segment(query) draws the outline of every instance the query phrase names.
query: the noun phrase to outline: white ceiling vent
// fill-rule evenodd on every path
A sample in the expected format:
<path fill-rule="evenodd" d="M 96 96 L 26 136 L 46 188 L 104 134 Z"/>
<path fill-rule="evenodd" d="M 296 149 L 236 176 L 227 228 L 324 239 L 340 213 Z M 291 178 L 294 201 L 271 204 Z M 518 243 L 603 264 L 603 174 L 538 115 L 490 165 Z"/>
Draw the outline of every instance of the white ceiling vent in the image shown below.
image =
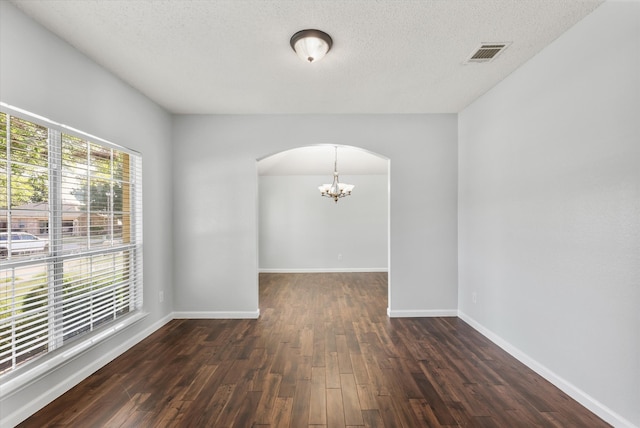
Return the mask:
<path fill-rule="evenodd" d="M 497 57 L 500 53 L 508 47 L 510 43 L 483 43 L 480 47 L 473 51 L 473 52 L 465 62 L 466 63 L 486 63 L 491 61 Z"/>

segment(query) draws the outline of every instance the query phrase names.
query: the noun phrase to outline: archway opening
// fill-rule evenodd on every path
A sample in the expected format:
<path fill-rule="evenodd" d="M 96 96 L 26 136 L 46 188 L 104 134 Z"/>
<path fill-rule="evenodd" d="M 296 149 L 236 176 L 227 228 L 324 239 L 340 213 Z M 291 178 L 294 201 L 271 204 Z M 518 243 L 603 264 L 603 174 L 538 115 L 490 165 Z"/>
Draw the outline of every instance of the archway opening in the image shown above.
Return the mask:
<path fill-rule="evenodd" d="M 356 147 L 337 145 L 338 160 L 337 165 L 340 181 L 355 185 L 352 195 L 335 201 L 321 196 L 318 186 L 332 181 L 336 145 L 313 145 L 284 151 L 266 156 L 257 160 L 258 198 L 258 273 L 390 272 L 390 208 L 390 160 L 384 156 Z M 388 279 L 387 303 L 389 308 L 391 284 Z"/>

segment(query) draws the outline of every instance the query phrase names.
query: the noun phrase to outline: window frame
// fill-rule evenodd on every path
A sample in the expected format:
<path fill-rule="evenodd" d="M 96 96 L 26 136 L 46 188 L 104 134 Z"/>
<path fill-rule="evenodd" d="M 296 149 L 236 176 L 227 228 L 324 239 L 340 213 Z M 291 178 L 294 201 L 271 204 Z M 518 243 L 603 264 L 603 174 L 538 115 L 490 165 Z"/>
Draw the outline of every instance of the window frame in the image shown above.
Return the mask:
<path fill-rule="evenodd" d="M 124 328 L 144 318 L 143 282 L 142 167 L 142 155 L 138 152 L 4 103 L 0 101 L 0 112 L 7 116 L 7 155 L 11 151 L 10 117 L 17 117 L 48 129 L 48 204 L 49 216 L 46 227 L 49 235 L 49 252 L 43 257 L 13 259 L 9 250 L 8 258 L 0 261 L 0 271 L 11 271 L 15 277 L 15 269 L 44 266 L 48 273 L 46 278 L 47 308 L 47 350 L 17 364 L 12 360 L 11 367 L 0 372 L 0 397 L 8 396 L 29 382 L 62 364 Z M 109 151 L 111 158 L 111 185 L 113 190 L 113 161 L 114 151 L 126 154 L 128 177 L 119 179 L 129 205 L 126 223 L 122 228 L 128 242 L 123 241 L 114 245 L 114 206 L 112 197 L 107 213 L 110 219 L 109 228 L 111 244 L 104 248 L 92 248 L 89 240 L 86 248 L 78 252 L 65 252 L 62 245 L 65 222 L 63 218 L 62 189 L 63 185 L 62 156 L 63 134 Z M 97 325 L 91 320 L 89 330 L 65 338 L 65 327 L 61 315 L 61 307 L 65 304 L 63 272 L 64 263 L 84 258 L 92 260 L 102 258 L 122 258 L 120 266 L 127 270 L 121 281 L 112 288 L 117 291 L 128 290 L 128 309 Z M 6 226 L 8 235 L 12 234 L 11 203 L 11 177 L 8 173 Z M 12 314 L 8 317 L 15 323 L 17 303 L 12 303 Z M 91 285 L 92 290 L 86 296 L 93 296 L 94 288 L 103 295 L 105 289 Z M 91 272 L 87 277 L 91 284 L 95 275 Z M 8 156 L 4 161 L 8 169 L 11 161 Z M 107 279 L 116 278 L 115 269 Z M 87 207 L 87 217 L 91 217 L 91 210 Z M 92 308 L 88 316 L 95 315 Z M 124 207 L 119 214 L 124 215 Z M 98 310 L 103 310 L 103 306 L 98 306 Z M 12 341 L 11 350 L 16 345 Z"/>

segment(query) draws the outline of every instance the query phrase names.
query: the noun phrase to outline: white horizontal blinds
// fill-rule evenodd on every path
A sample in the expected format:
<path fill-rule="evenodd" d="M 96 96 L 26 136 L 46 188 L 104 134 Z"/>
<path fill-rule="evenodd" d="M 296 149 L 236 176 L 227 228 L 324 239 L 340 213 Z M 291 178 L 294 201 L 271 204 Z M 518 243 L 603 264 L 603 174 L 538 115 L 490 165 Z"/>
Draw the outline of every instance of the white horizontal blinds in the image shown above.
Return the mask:
<path fill-rule="evenodd" d="M 45 263 L 32 266 L 7 269 L 0 269 L 0 289 L 2 301 L 0 305 L 0 373 L 10 369 L 21 363 L 33 357 L 48 351 L 48 272 Z"/>
<path fill-rule="evenodd" d="M 0 149 L 3 154 L 2 176 L 0 178 L 1 195 L 0 214 L 2 221 L 0 233 L 10 231 L 19 233 L 0 235 L 0 240 L 4 241 L 0 248 L 0 258 L 32 258 L 35 254 L 42 256 L 46 254 L 49 229 L 49 204 L 48 129 L 27 120 L 3 114 L 3 145 Z"/>
<path fill-rule="evenodd" d="M 47 128 L 20 118 L 9 117 L 10 125 L 10 154 L 11 173 L 10 177 L 11 187 L 10 207 L 14 209 L 33 210 L 46 205 L 49 193 L 48 178 L 48 132 Z"/>
<path fill-rule="evenodd" d="M 112 193 L 111 204 L 113 212 L 113 216 L 112 221 L 114 226 L 111 231 L 111 237 L 114 243 L 121 242 L 129 243 L 131 240 L 130 231 L 131 201 L 130 194 L 131 190 L 130 163 L 130 155 L 116 150 L 112 150 Z"/>
<path fill-rule="evenodd" d="M 88 228 L 89 244 L 93 241 L 97 245 L 110 239 L 110 232 L 113 227 L 113 204 L 114 195 L 113 182 L 111 178 L 112 172 L 111 151 L 107 148 L 103 148 L 95 144 L 89 144 L 89 173 L 88 208 L 90 213 L 87 224 Z"/>
<path fill-rule="evenodd" d="M 9 206 L 0 211 L 0 219 L 15 230 L 23 224 L 16 222 L 16 213 L 25 218 L 23 211 L 37 212 L 48 249 L 38 252 L 8 254 L 0 268 L 0 288 L 2 300 L 0 311 L 0 374 L 9 371 L 35 355 L 52 351 L 94 330 L 142 307 L 142 229 L 141 160 L 139 155 L 90 139 L 67 134 L 54 127 L 47 128 L 4 114 L 5 140 L 11 141 L 10 147 L 1 148 L 7 155 L 0 158 L 0 166 L 8 184 L 3 195 Z M 19 131 L 24 133 L 13 145 L 14 121 L 19 121 Z M 19 168 L 14 168 L 13 148 L 18 152 Z M 17 186 L 20 192 L 22 200 L 15 199 L 13 189 Z M 46 184 L 47 193 L 44 199 L 39 193 Z M 37 198 L 40 204 L 35 207 L 33 200 Z M 23 201 L 31 197 L 26 208 Z"/>
<path fill-rule="evenodd" d="M 23 119 L 0 113 L 0 233 L 0 372 L 6 371 L 31 358 L 48 351 L 49 270 L 45 257 L 48 253 L 49 213 L 48 200 L 49 196 L 48 135 L 47 128 Z"/>
<path fill-rule="evenodd" d="M 64 264 L 65 277 L 63 286 L 64 292 L 62 307 L 63 317 L 63 328 L 57 333 L 65 342 L 82 333 L 90 331 L 131 311 L 132 294 L 129 285 L 132 279 L 132 258 L 129 250 L 66 260 Z"/>
<path fill-rule="evenodd" d="M 61 186 L 62 202 L 61 225 L 62 247 L 60 251 L 74 252 L 88 247 L 87 237 L 89 228 L 88 223 L 88 200 L 89 196 L 88 142 L 80 138 L 62 134 L 61 139 Z"/>
<path fill-rule="evenodd" d="M 101 146 L 79 138 L 62 134 L 62 193 L 73 197 L 63 200 L 62 217 L 63 239 L 67 249 L 102 247 L 106 245 L 119 245 L 123 243 L 130 243 L 131 189 L 131 154 L 115 149 Z"/>
<path fill-rule="evenodd" d="M 141 264 L 136 262 L 136 256 L 142 243 L 132 231 L 138 224 L 132 223 L 132 201 L 141 205 L 141 195 L 131 174 L 132 165 L 139 157 L 114 148 L 105 146 L 67 134 L 62 134 L 62 193 L 73 195 L 77 201 L 75 205 L 66 203 L 63 212 L 63 219 L 74 220 L 73 228 L 63 225 L 63 252 L 72 254 L 79 248 L 91 253 L 86 257 L 73 257 L 65 258 L 63 270 L 62 329 L 57 334 L 56 340 L 67 341 L 141 307 L 142 301 L 138 297 L 141 293 Z"/>
<path fill-rule="evenodd" d="M 7 192 L 8 172 L 7 151 L 8 153 L 7 136 L 7 116 L 5 112 L 0 112 L 0 233 L 7 232 L 7 228 L 8 222 L 7 218 L 8 210 L 8 196 Z M 0 253 L 0 257 L 2 257 L 2 253 Z"/>
<path fill-rule="evenodd" d="M 138 155 L 129 155 L 129 161 L 124 163 L 129 165 L 128 171 L 125 170 L 123 176 L 123 183 L 126 183 L 127 189 L 123 195 L 123 241 L 132 243 L 130 256 L 131 262 L 131 267 L 129 288 L 131 297 L 130 306 L 131 311 L 142 307 L 143 303 L 143 212 L 142 185 L 142 158 Z"/>

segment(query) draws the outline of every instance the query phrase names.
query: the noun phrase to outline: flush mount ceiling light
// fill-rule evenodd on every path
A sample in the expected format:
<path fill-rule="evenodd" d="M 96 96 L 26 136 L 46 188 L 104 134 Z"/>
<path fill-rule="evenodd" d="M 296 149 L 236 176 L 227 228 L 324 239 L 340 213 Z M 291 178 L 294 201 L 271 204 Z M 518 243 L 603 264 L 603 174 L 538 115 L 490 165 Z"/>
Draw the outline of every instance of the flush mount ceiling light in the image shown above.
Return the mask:
<path fill-rule="evenodd" d="M 323 58 L 332 46 L 332 39 L 328 34 L 322 31 L 313 29 L 306 29 L 298 32 L 293 35 L 290 40 L 290 45 L 297 54 L 303 61 L 311 63 L 316 62 Z"/>
<path fill-rule="evenodd" d="M 356 186 L 348 184 L 340 183 L 339 180 L 337 168 L 337 145 L 335 148 L 335 159 L 334 163 L 333 184 L 324 184 L 318 187 L 321 193 L 321 196 L 332 198 L 337 204 L 338 199 L 344 197 L 351 195 L 352 190 Z"/>

